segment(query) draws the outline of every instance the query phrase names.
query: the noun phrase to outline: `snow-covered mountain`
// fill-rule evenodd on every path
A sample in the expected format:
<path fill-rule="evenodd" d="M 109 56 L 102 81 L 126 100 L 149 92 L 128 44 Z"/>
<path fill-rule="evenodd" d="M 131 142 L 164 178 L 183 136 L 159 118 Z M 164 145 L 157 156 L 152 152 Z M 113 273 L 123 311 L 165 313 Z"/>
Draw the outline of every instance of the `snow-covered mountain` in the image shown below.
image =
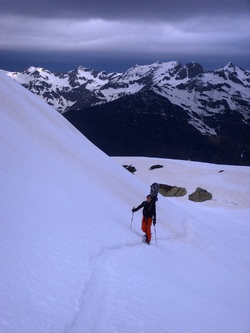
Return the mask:
<path fill-rule="evenodd" d="M 20 73 L 7 72 L 8 75 L 39 96 L 43 97 L 45 101 L 59 111 L 64 112 L 70 109 L 79 109 L 83 107 L 109 102 L 124 96 L 134 94 L 146 88 L 150 88 L 158 94 L 166 98 L 173 104 L 183 108 L 191 117 L 193 125 L 203 133 L 215 134 L 215 129 L 206 124 L 203 119 L 217 113 L 222 113 L 229 109 L 238 113 L 244 122 L 249 123 L 250 117 L 250 71 L 241 69 L 231 63 L 220 69 L 212 71 L 204 71 L 201 65 L 193 62 L 183 66 L 178 62 L 170 62 L 162 63 L 158 62 L 150 65 L 135 66 L 123 73 L 111 73 L 101 72 L 81 67 L 67 73 L 52 73 L 46 69 L 31 67 L 25 71 Z"/>
<path fill-rule="evenodd" d="M 249 287 L 249 218 L 250 210 L 249 191 L 250 185 L 249 168 L 174 160 L 125 157 L 110 158 L 91 143 L 65 119 L 43 101 L 0 72 L 0 178 L 1 194 L 0 229 L 0 333 L 82 333 L 135 333 L 139 332 L 184 333 L 200 332 L 205 333 L 244 333 L 249 331 L 250 324 L 249 317 L 250 298 Z M 213 200 L 199 204 L 189 201 L 187 197 L 169 199 L 160 196 L 157 204 L 156 245 L 155 232 L 150 246 L 143 244 L 140 227 L 141 213 L 135 213 L 132 220 L 131 208 L 143 201 L 153 181 L 186 187 L 189 193 L 199 185 L 213 194 Z M 125 163 L 134 165 L 138 171 L 133 175 L 120 166 Z M 150 165 L 158 163 L 162 165 L 161 169 L 149 170 Z"/>
<path fill-rule="evenodd" d="M 31 66 L 31 67 L 22 72 L 6 72 L 6 74 L 34 93 L 43 98 L 48 104 L 52 106 L 58 111 L 62 113 L 66 111 L 70 107 L 80 100 L 86 100 L 86 105 L 92 105 L 99 101 L 98 91 L 111 80 L 120 74 L 113 73 L 109 74 L 105 72 L 100 72 L 83 67 L 82 66 L 66 73 L 53 73 L 48 70 Z M 92 98 L 88 99 L 88 94 Z"/>
<path fill-rule="evenodd" d="M 26 71 L 19 73 L 7 72 L 7 75 L 13 78 L 34 93 L 42 97 L 46 102 L 65 115 L 69 121 L 81 131 L 95 144 L 110 155 L 138 155 L 178 158 L 214 162 L 238 164 L 250 164 L 250 95 L 250 71 L 241 69 L 231 63 L 220 69 L 206 72 L 200 64 L 193 62 L 183 66 L 178 62 L 158 62 L 150 65 L 136 66 L 129 69 L 124 73 L 105 73 L 81 67 L 67 73 L 52 73 L 45 69 L 31 67 Z M 153 133 L 157 130 L 157 137 L 151 136 L 152 144 L 138 145 L 133 149 L 133 142 L 139 141 L 145 131 L 145 123 L 155 123 L 149 131 Z M 118 135 L 115 140 L 113 131 L 114 126 Z M 99 138 L 99 133 L 103 131 L 107 133 Z M 115 142 L 120 149 L 115 148 Z M 170 137 L 165 137 L 168 132 Z M 143 142 L 147 141 L 144 136 Z"/>

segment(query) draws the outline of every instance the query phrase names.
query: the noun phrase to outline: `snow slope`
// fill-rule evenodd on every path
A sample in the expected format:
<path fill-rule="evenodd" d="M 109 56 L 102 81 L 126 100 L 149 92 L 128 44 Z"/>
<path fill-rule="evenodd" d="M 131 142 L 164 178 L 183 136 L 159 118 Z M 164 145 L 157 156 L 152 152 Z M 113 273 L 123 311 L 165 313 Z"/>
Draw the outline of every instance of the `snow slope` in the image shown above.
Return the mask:
<path fill-rule="evenodd" d="M 153 180 L 161 182 L 162 175 L 155 173 L 151 180 L 143 167 L 138 175 L 133 175 L 119 165 L 124 162 L 119 158 L 115 161 L 96 148 L 57 112 L 40 99 L 0 72 L 0 124 L 1 128 L 0 153 L 1 192 L 0 229 L 0 332 L 7 333 L 100 333 L 154 332 L 193 333 L 247 333 L 250 328 L 249 312 L 250 304 L 249 275 L 249 219 L 250 207 L 246 188 L 250 188 L 249 169 L 244 167 L 230 168 L 234 173 L 235 179 L 223 177 L 218 181 L 213 172 L 218 167 L 187 162 L 164 160 L 167 170 L 171 170 L 171 180 L 176 183 L 180 177 L 194 187 L 200 182 L 204 167 L 210 174 L 208 178 L 218 190 L 218 198 L 213 203 L 193 204 L 185 198 L 172 200 L 160 197 L 157 206 L 157 247 L 154 236 L 150 247 L 142 243 L 140 227 L 141 212 L 134 213 L 131 229 L 131 208 L 142 201 L 149 190 L 149 185 Z M 135 159 L 131 160 L 144 166 L 146 159 Z M 229 197 L 236 205 L 226 204 Z M 179 174 L 184 166 L 186 174 Z"/>

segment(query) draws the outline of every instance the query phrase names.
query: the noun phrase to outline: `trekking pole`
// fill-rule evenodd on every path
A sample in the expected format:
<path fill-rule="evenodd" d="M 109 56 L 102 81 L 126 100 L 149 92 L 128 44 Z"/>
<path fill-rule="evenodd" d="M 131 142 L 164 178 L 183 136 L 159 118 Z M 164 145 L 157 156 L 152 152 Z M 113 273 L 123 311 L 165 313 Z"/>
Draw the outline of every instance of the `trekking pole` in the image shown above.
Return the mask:
<path fill-rule="evenodd" d="M 134 212 L 132 212 L 132 216 L 130 226 L 130 228 L 132 228 L 133 218 Z"/>
<path fill-rule="evenodd" d="M 155 238 L 156 245 L 157 247 L 157 242 L 156 229 L 155 225 L 154 224 L 154 228 Z"/>

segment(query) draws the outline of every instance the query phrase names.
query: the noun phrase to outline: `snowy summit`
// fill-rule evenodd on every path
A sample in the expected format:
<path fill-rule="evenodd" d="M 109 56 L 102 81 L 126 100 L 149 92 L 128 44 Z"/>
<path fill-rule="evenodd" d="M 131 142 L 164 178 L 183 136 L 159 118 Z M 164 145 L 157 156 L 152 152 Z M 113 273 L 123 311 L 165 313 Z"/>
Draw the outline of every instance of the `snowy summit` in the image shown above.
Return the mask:
<path fill-rule="evenodd" d="M 79 132 L 62 116 L 40 98 L 0 72 L 0 121 L 1 131 L 0 150 L 1 154 L 0 169 L 1 174 L 0 249 L 1 262 L 0 271 L 0 332 L 7 333 L 153 333 L 247 333 L 250 329 L 249 249 L 250 211 L 249 191 L 250 185 L 249 167 L 240 167 L 135 157 L 111 158 L 98 149 Z M 167 198 L 159 195 L 157 206 L 157 222 L 150 246 L 143 244 L 140 227 L 141 212 L 134 213 L 131 229 L 132 207 L 141 203 L 149 191 L 149 187 L 154 181 L 186 186 L 189 193 L 198 186 L 206 187 L 213 195 L 213 200 L 202 203 L 193 203 L 186 198 Z M 134 164 L 138 171 L 133 175 L 123 168 L 122 164 Z M 163 168 L 149 171 L 150 166 L 157 163 L 163 164 Z"/>

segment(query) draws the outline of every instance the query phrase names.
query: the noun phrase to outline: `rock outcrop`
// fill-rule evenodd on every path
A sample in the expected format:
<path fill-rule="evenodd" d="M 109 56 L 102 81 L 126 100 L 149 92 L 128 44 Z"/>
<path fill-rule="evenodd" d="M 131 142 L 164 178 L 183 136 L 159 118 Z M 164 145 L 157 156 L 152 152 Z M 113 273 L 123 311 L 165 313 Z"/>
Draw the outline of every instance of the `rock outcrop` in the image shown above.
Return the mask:
<path fill-rule="evenodd" d="M 159 193 L 163 195 L 163 196 L 170 197 L 178 197 L 186 195 L 187 192 L 185 188 L 176 186 L 172 186 L 163 184 L 160 184 L 159 189 Z"/>
<path fill-rule="evenodd" d="M 206 190 L 199 187 L 193 193 L 189 195 L 189 200 L 196 202 L 202 202 L 213 199 L 212 198 L 212 194 L 210 193 Z"/>

